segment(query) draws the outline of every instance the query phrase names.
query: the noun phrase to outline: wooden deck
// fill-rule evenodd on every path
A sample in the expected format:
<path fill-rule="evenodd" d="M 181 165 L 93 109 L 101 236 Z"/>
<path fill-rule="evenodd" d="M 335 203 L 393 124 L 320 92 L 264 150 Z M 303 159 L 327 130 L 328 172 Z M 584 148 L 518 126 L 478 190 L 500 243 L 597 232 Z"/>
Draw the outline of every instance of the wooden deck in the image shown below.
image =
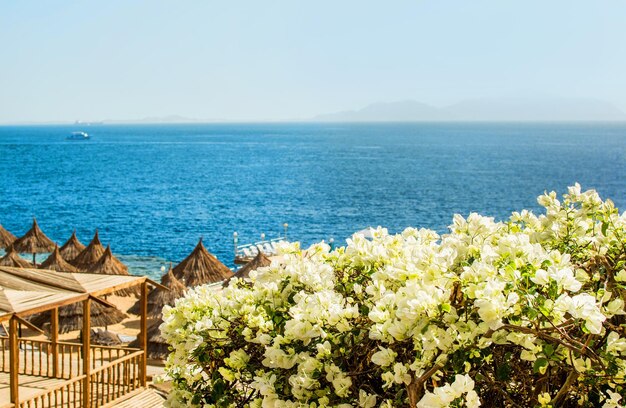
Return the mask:
<path fill-rule="evenodd" d="M 46 390 L 59 386 L 68 380 L 62 379 L 50 378 L 38 376 L 27 375 L 21 374 L 19 377 L 20 381 L 19 386 L 19 390 L 20 398 L 27 399 L 36 395 Z M 7 402 L 10 401 L 10 390 L 9 386 L 10 382 L 10 374 L 5 372 L 0 372 L 0 408 L 11 406 L 12 405 Z"/>
<path fill-rule="evenodd" d="M 101 408 L 113 408 L 111 407 L 120 408 L 163 408 L 165 399 L 153 389 L 147 388 L 149 389 L 144 389 L 124 400 L 120 401 L 115 401 L 111 404 L 105 405 Z"/>
<path fill-rule="evenodd" d="M 106 407 L 149 408 L 163 407 L 164 398 L 157 392 L 153 389 L 145 389 L 141 388 L 109 403 Z M 21 400 L 27 400 L 34 396 L 51 389 L 58 388 L 69 380 L 62 378 L 53 378 L 23 374 L 19 374 L 19 394 Z M 0 408 L 11 407 L 13 406 L 7 402 L 10 400 L 10 374 L 7 372 L 0 372 Z M 50 406 L 69 407 L 81 406 L 81 394 L 78 392 L 76 402 L 71 398 L 60 405 L 50 404 Z M 163 366 L 148 366 L 148 377 L 150 378 L 163 373 Z"/>
<path fill-rule="evenodd" d="M 84 365 L 80 344 L 70 343 L 56 343 L 66 349 L 59 356 L 58 361 L 54 364 L 49 349 L 49 341 L 20 339 L 20 347 L 18 348 L 19 364 L 17 369 L 18 379 L 19 408 L 44 408 L 51 407 L 78 408 L 84 405 L 84 398 L 91 399 L 91 406 L 98 407 L 112 402 L 118 399 L 145 389 L 141 382 L 142 371 L 140 366 L 143 354 L 141 350 L 100 346 L 91 346 L 88 379 L 82 372 Z M 8 350 L 0 349 L 0 408 L 11 407 L 8 403 L 11 399 Z M 85 384 L 88 380 L 88 394 L 85 393 Z"/>
<path fill-rule="evenodd" d="M 140 389 L 124 398 L 109 403 L 103 406 L 103 408 L 110 408 L 114 407 L 121 408 L 162 408 L 166 399 L 153 389 L 147 389 Z M 28 398 L 40 393 L 45 390 L 59 386 L 67 380 L 24 375 L 20 375 L 20 379 L 19 392 L 21 397 Z M 13 406 L 7 403 L 10 395 L 9 390 L 9 374 L 0 372 L 0 408 Z M 63 406 L 71 407 L 81 405 L 80 401 L 68 401 Z"/>

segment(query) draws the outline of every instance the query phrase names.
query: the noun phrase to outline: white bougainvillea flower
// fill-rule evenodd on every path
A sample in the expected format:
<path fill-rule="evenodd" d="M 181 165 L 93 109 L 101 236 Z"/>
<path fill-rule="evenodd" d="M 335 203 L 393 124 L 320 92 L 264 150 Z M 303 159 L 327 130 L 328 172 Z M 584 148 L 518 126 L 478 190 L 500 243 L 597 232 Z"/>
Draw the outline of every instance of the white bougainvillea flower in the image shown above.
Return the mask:
<path fill-rule="evenodd" d="M 553 191 L 538 197 L 543 213 L 520 210 L 503 221 L 473 213 L 466 217 L 455 215 L 446 235 L 426 229 L 408 228 L 396 235 L 381 227 L 371 230 L 371 238 L 355 233 L 344 246 L 333 250 L 324 242 L 302 249 L 298 243 L 280 244 L 280 259 L 249 273 L 250 279 L 233 279 L 229 286 L 217 292 L 214 286 L 198 286 L 163 310 L 162 336 L 170 345 L 165 377 L 174 384 L 166 406 L 283 408 L 360 407 L 364 408 L 408 406 L 409 392 L 418 383 L 419 407 L 470 407 L 503 405 L 509 396 L 520 405 L 548 407 L 555 402 L 545 388 L 546 374 L 550 379 L 550 392 L 560 389 L 566 378 L 573 378 L 567 389 L 566 401 L 577 401 L 582 406 L 618 407 L 626 395 L 626 336 L 623 331 L 626 285 L 626 216 L 592 190 L 584 192 L 577 183 L 560 200 Z M 499 393 L 478 394 L 498 386 Z"/>

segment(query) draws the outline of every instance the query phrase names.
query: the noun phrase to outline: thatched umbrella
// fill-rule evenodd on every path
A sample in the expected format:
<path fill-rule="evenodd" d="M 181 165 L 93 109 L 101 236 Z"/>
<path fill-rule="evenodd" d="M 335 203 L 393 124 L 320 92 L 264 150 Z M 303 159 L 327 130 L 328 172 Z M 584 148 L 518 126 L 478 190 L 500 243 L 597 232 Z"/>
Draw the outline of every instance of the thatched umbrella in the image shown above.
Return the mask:
<path fill-rule="evenodd" d="M 235 277 L 240 279 L 244 279 L 249 278 L 249 274 L 250 272 L 259 268 L 269 266 L 271 263 L 271 259 L 266 256 L 262 251 L 259 251 L 257 255 L 249 262 L 235 272 L 234 276 L 226 280 L 224 286 L 228 286 L 231 279 Z"/>
<path fill-rule="evenodd" d="M 85 271 L 94 265 L 101 258 L 104 253 L 105 249 L 102 245 L 100 241 L 97 229 L 92 240 L 86 248 L 77 256 L 70 263 L 80 270 Z"/>
<path fill-rule="evenodd" d="M 76 231 L 74 230 L 71 237 L 63 245 L 60 249 L 60 254 L 67 262 L 71 262 L 85 249 L 85 245 L 84 245 L 77 239 L 76 235 Z"/>
<path fill-rule="evenodd" d="M 220 282 L 232 276 L 232 271 L 222 263 L 214 256 L 207 251 L 202 242 L 201 237 L 193 252 L 173 269 L 173 273 L 175 277 L 183 282 L 187 287 L 193 287 L 203 284 Z"/>
<path fill-rule="evenodd" d="M 76 330 L 82 329 L 83 325 L 83 302 L 79 302 L 59 308 L 59 333 L 65 333 Z M 91 327 L 99 327 L 111 325 L 119 323 L 128 316 L 118 309 L 113 307 L 108 307 L 96 302 L 92 302 L 91 307 Z M 44 327 L 45 324 L 50 322 L 50 312 L 44 312 L 32 316 L 29 321 L 39 327 Z"/>
<path fill-rule="evenodd" d="M 20 257 L 18 253 L 14 249 L 11 245 L 7 249 L 6 248 L 7 252 L 5 256 L 0 259 L 0 266 L 8 266 L 22 268 L 30 268 L 32 267 L 31 263 L 24 259 Z"/>
<path fill-rule="evenodd" d="M 117 334 L 106 330 L 97 329 L 91 329 L 90 334 L 90 339 L 93 344 L 109 346 L 114 346 L 122 344 L 121 340 Z M 80 334 L 82 335 L 82 331 Z"/>
<path fill-rule="evenodd" d="M 79 270 L 65 260 L 60 253 L 59 245 L 55 245 L 55 249 L 45 261 L 40 264 L 40 269 L 45 269 L 58 271 L 63 272 L 77 272 Z"/>
<path fill-rule="evenodd" d="M 0 224 L 0 249 L 6 249 L 18 238 L 8 231 Z"/>
<path fill-rule="evenodd" d="M 161 335 L 160 326 L 163 322 L 162 318 L 155 321 L 148 327 L 147 334 L 147 352 L 148 358 L 156 360 L 165 360 L 169 354 L 169 345 Z M 140 347 L 139 340 L 138 338 L 129 344 L 129 347 L 138 348 Z"/>
<path fill-rule="evenodd" d="M 161 280 L 161 284 L 169 289 L 169 291 L 163 290 L 159 288 L 153 288 L 148 295 L 147 302 L 147 317 L 153 319 L 162 317 L 162 310 L 163 306 L 168 305 L 173 306 L 176 299 L 181 298 L 187 289 L 185 285 L 174 276 L 171 266 L 167 273 L 162 276 Z M 138 315 L 140 314 L 140 299 L 127 312 Z"/>
<path fill-rule="evenodd" d="M 12 247 L 19 253 L 33 253 L 33 264 L 36 268 L 36 262 L 35 257 L 36 253 L 49 253 L 54 249 L 55 243 L 43 233 L 39 227 L 35 218 L 33 218 L 33 225 L 27 233 L 13 242 Z"/>
<path fill-rule="evenodd" d="M 241 279 L 249 278 L 249 274 L 250 272 L 259 268 L 264 267 L 271 265 L 271 259 L 265 255 L 262 251 L 259 251 L 257 255 L 253 259 L 238 270 L 236 272 L 234 276 Z"/>
<path fill-rule="evenodd" d="M 125 265 L 114 256 L 111 251 L 110 246 L 107 246 L 104 252 L 98 261 L 85 271 L 88 273 L 112 275 L 129 275 L 127 266 Z M 116 295 L 123 296 L 139 296 L 139 291 L 136 286 L 115 292 Z"/>

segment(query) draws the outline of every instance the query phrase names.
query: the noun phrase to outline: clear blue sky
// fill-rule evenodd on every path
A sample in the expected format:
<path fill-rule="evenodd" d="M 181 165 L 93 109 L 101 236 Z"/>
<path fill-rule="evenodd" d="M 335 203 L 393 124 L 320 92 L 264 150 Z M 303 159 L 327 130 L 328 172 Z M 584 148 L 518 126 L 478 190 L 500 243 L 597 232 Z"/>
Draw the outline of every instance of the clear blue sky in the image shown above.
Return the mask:
<path fill-rule="evenodd" d="M 440 106 L 468 98 L 525 96 L 590 97 L 609 101 L 626 111 L 626 1 L 617 0 L 581 1 L 577 0 L 523 1 L 494 0 L 326 1 L 106 1 L 4 1 L 0 3 L 0 123 L 23 121 L 46 121 L 128 119 L 176 114 L 194 118 L 240 120 L 305 118 L 321 113 L 358 108 L 373 102 L 412 99 Z"/>

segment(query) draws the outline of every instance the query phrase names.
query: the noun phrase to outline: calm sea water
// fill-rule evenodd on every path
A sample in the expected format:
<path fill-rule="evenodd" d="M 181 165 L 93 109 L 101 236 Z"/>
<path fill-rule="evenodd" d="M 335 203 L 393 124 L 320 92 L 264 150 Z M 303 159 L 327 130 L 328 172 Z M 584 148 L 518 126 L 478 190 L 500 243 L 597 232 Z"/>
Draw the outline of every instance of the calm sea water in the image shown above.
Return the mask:
<path fill-rule="evenodd" d="M 539 209 L 535 198 L 546 190 L 562 192 L 577 180 L 585 188 L 596 188 L 604 198 L 611 198 L 622 210 L 626 205 L 626 124 L 214 124 L 209 125 L 43 126 L 0 127 L 0 223 L 17 235 L 25 233 L 35 215 L 45 233 L 62 244 L 75 228 L 81 241 L 87 244 L 97 227 L 103 240 L 130 265 L 132 272 L 160 276 L 160 266 L 183 259 L 202 235 L 207 248 L 232 267 L 233 251 L 232 233 L 237 230 L 241 242 L 257 241 L 263 231 L 269 238 L 281 234 L 284 222 L 289 222 L 288 238 L 307 244 L 332 237 L 339 243 L 354 232 L 368 226 L 384 226 L 395 232 L 408 226 L 427 227 L 444 233 L 455 212 L 465 215 L 475 211 L 501 219 L 519 208 Z M 68 133 L 85 129 L 93 138 L 86 142 L 64 140 Z"/>

